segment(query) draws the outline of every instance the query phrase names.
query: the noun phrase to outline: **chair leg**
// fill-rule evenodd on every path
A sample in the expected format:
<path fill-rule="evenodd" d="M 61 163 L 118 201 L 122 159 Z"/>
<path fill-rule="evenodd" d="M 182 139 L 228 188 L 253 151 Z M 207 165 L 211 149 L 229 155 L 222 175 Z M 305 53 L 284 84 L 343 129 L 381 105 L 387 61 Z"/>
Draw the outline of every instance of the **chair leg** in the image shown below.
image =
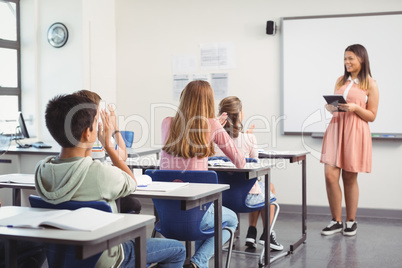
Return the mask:
<path fill-rule="evenodd" d="M 274 213 L 274 217 L 272 222 L 270 226 L 270 231 L 269 235 L 271 233 L 273 229 L 277 219 L 280 209 L 279 204 L 275 202 L 271 203 L 272 206 L 273 204 L 276 208 Z"/>
<path fill-rule="evenodd" d="M 265 241 L 265 243 L 270 243 L 270 235 L 273 229 L 277 219 L 280 209 L 279 204 L 275 202 L 273 202 L 270 204 L 275 206 L 275 210 L 273 220 L 270 226 L 270 232 L 268 237 L 268 241 Z M 261 267 L 265 266 L 264 259 L 265 250 L 265 246 L 263 246 L 262 249 L 260 256 L 259 262 L 259 266 Z"/>
<path fill-rule="evenodd" d="M 238 221 L 238 224 L 234 233 L 236 239 L 237 238 L 240 236 L 240 221 Z M 240 218 L 240 213 L 237 213 L 236 211 L 236 215 L 239 220 Z"/>
<path fill-rule="evenodd" d="M 224 229 L 228 230 L 230 234 L 229 243 L 228 253 L 227 255 L 226 268 L 229 268 L 230 266 L 231 257 L 233 246 L 234 241 L 234 237 L 235 233 L 231 228 L 225 227 Z"/>
<path fill-rule="evenodd" d="M 188 261 L 189 262 L 192 256 L 192 241 L 185 241 L 186 253 L 186 261 Z"/>
<path fill-rule="evenodd" d="M 157 231 L 156 230 L 154 227 L 151 235 L 152 238 L 155 238 L 156 236 Z"/>

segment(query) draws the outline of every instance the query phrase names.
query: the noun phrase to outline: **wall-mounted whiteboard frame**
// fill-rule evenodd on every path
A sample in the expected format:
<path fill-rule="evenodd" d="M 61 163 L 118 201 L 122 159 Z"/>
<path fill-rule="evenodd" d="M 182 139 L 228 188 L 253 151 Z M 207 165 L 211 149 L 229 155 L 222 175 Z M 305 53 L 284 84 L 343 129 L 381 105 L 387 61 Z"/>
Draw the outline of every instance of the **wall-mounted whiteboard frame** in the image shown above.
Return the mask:
<path fill-rule="evenodd" d="M 345 48 L 352 44 L 362 44 L 368 51 L 373 78 L 377 81 L 380 97 L 379 107 L 376 120 L 369 124 L 372 134 L 402 134 L 402 124 L 400 120 L 402 113 L 401 105 L 402 99 L 402 85 L 401 81 L 402 73 L 402 11 L 393 12 L 320 16 L 290 17 L 281 18 L 281 35 L 282 113 L 287 118 L 283 121 L 282 134 L 301 134 L 324 133 L 327 126 L 332 116 L 324 109 L 325 101 L 322 95 L 333 93 L 336 79 L 342 75 L 344 71 L 343 61 Z"/>

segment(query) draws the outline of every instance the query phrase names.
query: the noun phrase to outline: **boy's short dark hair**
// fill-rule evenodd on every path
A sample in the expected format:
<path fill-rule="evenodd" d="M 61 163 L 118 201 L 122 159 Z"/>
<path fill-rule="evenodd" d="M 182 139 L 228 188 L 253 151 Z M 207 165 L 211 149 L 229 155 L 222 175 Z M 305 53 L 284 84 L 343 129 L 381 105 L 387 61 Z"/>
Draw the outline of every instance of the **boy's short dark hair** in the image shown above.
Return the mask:
<path fill-rule="evenodd" d="M 49 101 L 46 108 L 45 117 L 46 125 L 51 135 L 58 143 L 58 144 L 64 148 L 71 148 L 77 146 L 81 138 L 82 132 L 88 128 L 92 131 L 93 129 L 93 124 L 97 111 L 97 106 L 92 100 L 86 97 L 72 94 L 67 95 L 58 95 Z"/>

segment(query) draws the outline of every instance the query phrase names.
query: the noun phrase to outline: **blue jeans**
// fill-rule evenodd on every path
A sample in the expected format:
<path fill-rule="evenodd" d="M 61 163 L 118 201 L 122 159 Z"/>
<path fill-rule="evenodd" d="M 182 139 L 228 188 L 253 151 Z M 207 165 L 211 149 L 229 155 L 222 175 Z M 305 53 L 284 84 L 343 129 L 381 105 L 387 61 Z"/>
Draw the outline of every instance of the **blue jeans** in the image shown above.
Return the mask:
<path fill-rule="evenodd" d="M 199 268 L 207 268 L 209 265 L 209 259 L 213 256 L 215 247 L 214 246 L 214 237 L 201 241 L 195 241 L 195 254 L 191 257 L 191 262 L 195 263 Z M 222 221 L 227 223 L 227 227 L 230 227 L 234 232 L 238 224 L 238 219 L 236 214 L 231 210 L 225 207 L 222 207 Z M 203 217 L 200 228 L 204 230 L 214 227 L 214 206 L 212 203 Z M 222 236 L 222 240 L 223 244 L 227 242 L 230 237 L 229 231 L 223 229 Z"/>
<path fill-rule="evenodd" d="M 177 240 L 161 238 L 148 238 L 146 242 L 146 252 L 147 250 L 146 259 L 148 264 L 154 263 L 158 263 L 158 267 L 165 268 L 182 268 L 186 257 L 186 250 L 183 244 Z M 135 267 L 135 261 L 134 240 L 131 240 L 123 243 L 124 259 L 121 267 Z"/>

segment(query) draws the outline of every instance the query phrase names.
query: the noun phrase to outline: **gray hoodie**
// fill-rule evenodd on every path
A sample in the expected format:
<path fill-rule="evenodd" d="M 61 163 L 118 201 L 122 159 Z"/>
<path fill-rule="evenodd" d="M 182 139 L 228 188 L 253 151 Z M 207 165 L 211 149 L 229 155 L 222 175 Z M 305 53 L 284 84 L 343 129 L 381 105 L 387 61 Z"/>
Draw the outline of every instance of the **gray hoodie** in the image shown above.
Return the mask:
<path fill-rule="evenodd" d="M 58 157 L 50 156 L 39 162 L 36 168 L 35 175 L 35 185 L 37 193 L 46 201 L 50 203 L 55 204 L 71 200 L 84 201 L 95 201 L 104 200 L 110 204 L 113 212 L 117 212 L 115 200 L 131 193 L 136 190 L 136 182 L 127 173 L 116 167 L 112 166 L 105 162 L 95 161 L 90 157 L 77 157 L 65 159 L 59 159 Z M 117 267 L 123 258 L 122 246 L 112 248 L 112 254 L 116 252 L 115 257 L 110 257 L 106 250 L 97 263 L 96 267 Z"/>

